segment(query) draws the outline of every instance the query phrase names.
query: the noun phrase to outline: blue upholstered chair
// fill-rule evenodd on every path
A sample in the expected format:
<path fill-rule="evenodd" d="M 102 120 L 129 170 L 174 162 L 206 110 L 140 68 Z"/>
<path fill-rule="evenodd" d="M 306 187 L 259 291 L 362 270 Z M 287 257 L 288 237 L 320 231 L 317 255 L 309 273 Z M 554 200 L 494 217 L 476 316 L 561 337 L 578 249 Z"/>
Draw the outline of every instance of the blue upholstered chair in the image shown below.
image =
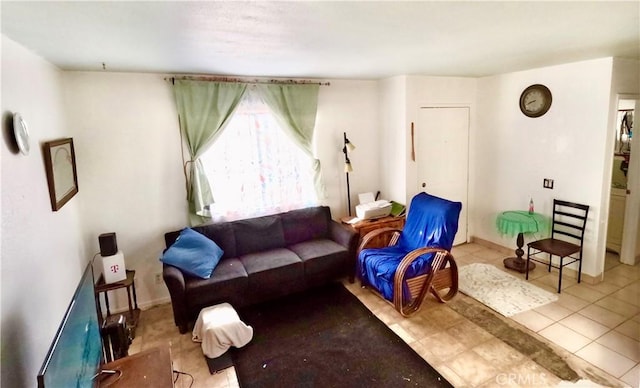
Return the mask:
<path fill-rule="evenodd" d="M 412 199 L 404 229 L 384 228 L 373 231 L 364 236 L 357 252 L 357 274 L 363 285 L 391 303 L 404 316 L 411 315 L 419 310 L 427 293 L 432 293 L 440 303 L 450 299 L 458 292 L 458 275 L 457 264 L 450 252 L 458 227 L 458 220 L 462 204 L 424 193 L 419 193 Z M 441 295 L 445 290 L 449 290 L 446 294 Z M 370 246 L 375 241 L 377 246 Z"/>

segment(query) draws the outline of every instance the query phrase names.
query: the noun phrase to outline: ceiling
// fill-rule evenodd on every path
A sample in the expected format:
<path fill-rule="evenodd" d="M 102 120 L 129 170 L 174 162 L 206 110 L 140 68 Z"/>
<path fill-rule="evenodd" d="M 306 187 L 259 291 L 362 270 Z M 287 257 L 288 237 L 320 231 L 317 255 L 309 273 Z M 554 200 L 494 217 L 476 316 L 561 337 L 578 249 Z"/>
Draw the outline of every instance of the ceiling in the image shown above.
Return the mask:
<path fill-rule="evenodd" d="M 394 2 L 352 1 L 339 2 L 317 1 L 283 1 L 115 2 L 15 2 L 1 0 L 1 28 L 3 34 L 64 70 L 108 71 L 338 79 L 378 79 L 401 74 L 478 77 L 608 56 L 640 59 L 640 1 L 562 2 L 520 2 L 448 1 Z"/>

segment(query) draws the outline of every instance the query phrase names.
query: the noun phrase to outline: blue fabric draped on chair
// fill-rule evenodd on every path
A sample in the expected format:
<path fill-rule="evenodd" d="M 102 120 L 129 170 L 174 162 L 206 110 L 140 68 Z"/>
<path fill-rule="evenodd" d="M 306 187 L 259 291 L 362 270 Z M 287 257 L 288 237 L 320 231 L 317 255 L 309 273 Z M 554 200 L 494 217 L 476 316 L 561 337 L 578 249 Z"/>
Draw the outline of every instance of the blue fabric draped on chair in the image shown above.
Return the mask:
<path fill-rule="evenodd" d="M 462 204 L 425 193 L 419 193 L 412 199 L 404 230 L 399 231 L 387 228 L 371 232 L 365 237 L 358 251 L 358 266 L 357 273 L 363 285 L 372 288 L 388 301 L 392 302 L 403 315 L 407 315 L 418 310 L 427 292 L 431 292 L 441 301 L 449 299 L 457 293 L 457 266 L 453 257 L 450 253 L 458 227 L 458 220 Z M 374 234 L 395 233 L 395 238 L 389 238 L 390 246 L 384 247 L 367 248 L 366 243 Z M 437 291 L 448 287 L 449 293 L 442 298 Z M 403 290 L 397 294 L 393 289 Z M 437 265 L 433 260 L 438 257 Z M 432 265 L 437 271 L 431 271 Z M 436 274 L 439 270 L 443 270 L 441 274 Z M 420 279 L 412 282 L 416 278 Z"/>

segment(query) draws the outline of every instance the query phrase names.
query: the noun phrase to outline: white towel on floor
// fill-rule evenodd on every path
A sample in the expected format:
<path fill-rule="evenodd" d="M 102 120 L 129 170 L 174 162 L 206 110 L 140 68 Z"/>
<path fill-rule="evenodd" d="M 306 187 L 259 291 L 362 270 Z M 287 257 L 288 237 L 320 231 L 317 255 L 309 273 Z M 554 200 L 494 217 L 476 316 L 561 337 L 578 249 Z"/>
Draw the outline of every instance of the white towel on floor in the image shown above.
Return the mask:
<path fill-rule="evenodd" d="M 253 328 L 242 322 L 234 308 L 229 303 L 223 303 L 202 309 L 194 326 L 191 339 L 195 342 L 201 342 L 202 349 L 205 356 L 212 358 L 218 357 L 225 353 L 231 346 L 241 347 L 247 344 L 253 338 Z"/>

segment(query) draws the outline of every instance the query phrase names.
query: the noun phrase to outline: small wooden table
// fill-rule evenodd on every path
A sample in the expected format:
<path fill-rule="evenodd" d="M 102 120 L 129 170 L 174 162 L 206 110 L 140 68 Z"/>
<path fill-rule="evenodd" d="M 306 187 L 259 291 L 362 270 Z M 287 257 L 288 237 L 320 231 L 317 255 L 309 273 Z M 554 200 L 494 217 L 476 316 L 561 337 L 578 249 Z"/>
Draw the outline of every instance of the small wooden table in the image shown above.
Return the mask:
<path fill-rule="evenodd" d="M 105 304 L 107 310 L 107 314 L 105 318 L 107 322 L 113 319 L 117 319 L 117 316 L 111 314 L 108 295 L 108 291 L 111 291 L 122 288 L 126 288 L 128 299 L 128 303 L 129 309 L 127 313 L 123 314 L 125 316 L 127 325 L 130 329 L 132 338 L 135 337 L 135 330 L 138 323 L 140 311 L 139 307 L 138 309 L 136 292 L 134 280 L 135 276 L 135 271 L 131 270 L 126 270 L 126 279 L 116 282 L 105 284 L 104 277 L 101 275 L 95 286 L 95 292 L 98 296 L 104 292 Z M 98 304 L 98 314 L 101 319 L 102 317 L 102 312 L 99 302 Z M 133 301 L 132 298 L 132 292 L 133 290 Z"/>
<path fill-rule="evenodd" d="M 107 370 L 116 372 L 111 376 L 99 376 L 100 381 L 99 387 L 138 387 L 161 388 L 165 387 L 169 388 L 173 388 L 173 369 L 169 344 L 161 347 L 155 347 L 114 361 L 106 364 L 102 365 L 101 370 Z"/>
<path fill-rule="evenodd" d="M 548 219 L 544 215 L 537 213 L 530 213 L 527 211 L 505 211 L 498 215 L 496 221 L 496 225 L 500 233 L 512 236 L 517 234 L 517 241 L 516 239 L 517 248 L 515 251 L 516 257 L 507 257 L 503 261 L 505 267 L 522 273 L 527 273 L 526 260 L 522 258 L 524 252 L 522 248 L 524 244 L 524 233 L 546 233 L 548 229 Z M 535 263 L 529 263 L 529 272 L 535 268 Z"/>
<path fill-rule="evenodd" d="M 363 220 L 353 224 L 348 223 L 349 220 L 353 219 L 353 217 L 344 217 L 341 221 L 353 229 L 359 236 L 360 240 L 368 233 L 374 230 L 387 227 L 401 229 L 404 227 L 405 221 L 405 217 L 403 216 L 396 217 L 392 216 L 387 216 L 385 217 L 368 220 Z"/>

